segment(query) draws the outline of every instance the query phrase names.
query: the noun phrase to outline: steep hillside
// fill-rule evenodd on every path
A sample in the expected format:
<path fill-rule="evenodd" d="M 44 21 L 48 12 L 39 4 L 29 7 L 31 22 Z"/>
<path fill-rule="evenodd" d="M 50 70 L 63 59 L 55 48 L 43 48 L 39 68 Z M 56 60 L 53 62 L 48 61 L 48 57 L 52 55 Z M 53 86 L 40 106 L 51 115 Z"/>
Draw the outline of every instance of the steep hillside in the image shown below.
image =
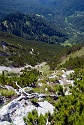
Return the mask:
<path fill-rule="evenodd" d="M 42 43 L 38 41 L 26 40 L 22 38 L 16 37 L 16 36 L 1 32 L 0 33 L 0 65 L 4 65 L 8 66 L 13 65 L 11 66 L 18 67 L 23 66 L 27 64 L 29 64 L 33 66 L 37 64 L 45 61 L 49 63 L 54 56 L 54 58 L 56 57 L 58 58 L 57 62 L 59 62 L 59 58 L 61 57 L 61 53 L 64 48 L 64 47 L 58 44 L 54 45 L 49 44 L 45 43 Z M 58 53 L 60 56 L 57 57 Z M 60 55 L 59 53 L 60 51 Z"/>
<path fill-rule="evenodd" d="M 59 125 L 84 125 L 84 64 L 84 5 L 84 0 L 23 0 L 0 0 L 0 45 L 0 125 L 26 125 Z"/>
<path fill-rule="evenodd" d="M 84 12 L 75 12 L 75 13 L 68 17 L 66 21 L 68 22 L 69 26 L 76 30 L 77 31 L 82 32 L 80 33 L 84 32 Z"/>
<path fill-rule="evenodd" d="M 36 15 L 31 16 L 19 13 L 15 13 L 11 14 L 7 15 L 8 16 L 4 18 L 1 23 L 0 26 L 1 31 L 4 31 L 15 35 L 18 36 L 28 39 L 31 39 L 43 41 L 49 43 L 64 42 L 66 39 L 67 41 L 67 35 L 62 28 L 57 27 L 59 26 L 52 25 L 44 20 L 44 18 L 36 16 Z"/>
<path fill-rule="evenodd" d="M 80 48 L 76 50 L 78 51 L 74 51 L 67 55 L 65 59 L 62 60 L 61 64 L 59 64 L 59 67 L 63 67 L 69 69 L 83 68 L 84 66 L 84 44 L 82 48 L 78 47 Z"/>
<path fill-rule="evenodd" d="M 0 18 L 2 18 L 6 16 L 8 14 L 12 12 L 20 12 L 22 13 L 31 15 L 32 14 L 36 15 L 40 17 L 43 17 L 48 20 L 51 24 L 51 25 L 54 24 L 57 28 L 58 26 L 57 32 L 60 26 L 61 30 L 63 29 L 63 31 L 68 33 L 69 37 L 69 38 L 68 42 L 72 44 L 81 42 L 82 44 L 84 41 L 84 33 L 83 35 L 84 29 L 84 23 L 83 25 L 84 19 L 84 0 L 69 0 L 71 1 L 65 0 L 17 0 L 1 0 L 0 3 Z M 44 40 L 42 35 L 42 38 L 40 38 L 40 39 Z M 47 38 L 47 41 L 49 41 L 49 38 Z M 55 38 L 59 41 L 61 41 L 57 39 L 59 38 Z M 60 33 L 64 34 L 63 32 Z M 55 34 L 56 36 L 58 35 L 56 34 Z M 63 42 L 65 40 L 64 38 Z M 35 38 L 38 39 L 39 39 L 39 38 Z M 46 37 L 45 40 L 46 42 Z M 43 34 L 44 36 L 44 33 Z"/>

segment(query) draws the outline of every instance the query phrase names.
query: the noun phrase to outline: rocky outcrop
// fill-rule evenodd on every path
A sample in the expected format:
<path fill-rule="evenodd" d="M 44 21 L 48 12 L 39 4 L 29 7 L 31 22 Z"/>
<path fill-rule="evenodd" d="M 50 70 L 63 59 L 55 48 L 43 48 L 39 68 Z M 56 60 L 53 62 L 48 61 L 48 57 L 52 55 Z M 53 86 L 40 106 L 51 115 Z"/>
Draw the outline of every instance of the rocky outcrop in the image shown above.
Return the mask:
<path fill-rule="evenodd" d="M 29 100 L 25 100 L 24 96 L 22 94 L 19 98 L 15 99 L 6 105 L 1 108 L 0 111 L 0 121 L 1 125 L 4 125 L 2 124 L 3 122 L 4 121 L 11 122 L 15 125 L 25 125 L 24 120 L 23 122 L 23 117 L 27 115 L 29 111 L 30 112 L 33 110 L 37 110 L 39 115 L 41 114 L 45 115 L 45 113 L 50 112 L 52 114 L 54 110 L 54 106 L 48 102 L 46 101 L 42 102 L 38 102 L 38 107 L 32 104 Z"/>

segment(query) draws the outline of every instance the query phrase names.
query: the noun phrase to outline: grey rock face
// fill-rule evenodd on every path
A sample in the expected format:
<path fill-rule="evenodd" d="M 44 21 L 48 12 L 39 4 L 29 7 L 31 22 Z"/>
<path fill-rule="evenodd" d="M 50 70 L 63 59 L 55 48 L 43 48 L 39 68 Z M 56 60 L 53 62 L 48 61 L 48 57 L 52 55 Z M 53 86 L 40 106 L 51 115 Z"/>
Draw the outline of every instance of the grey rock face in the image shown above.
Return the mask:
<path fill-rule="evenodd" d="M 5 125 L 1 123 L 4 121 L 12 122 L 13 124 L 14 125 L 25 125 L 24 120 L 23 122 L 23 117 L 27 115 L 29 111 L 30 112 L 33 110 L 37 110 L 39 115 L 41 114 L 46 115 L 44 114 L 48 112 L 53 113 L 54 109 L 54 106 L 47 102 L 48 101 L 40 102 L 39 103 L 39 107 L 37 107 L 34 105 L 29 101 L 24 99 L 20 100 L 19 101 L 20 97 L 16 99 L 15 99 L 11 102 L 7 104 L 8 105 L 2 107 L 0 110 L 0 121 L 1 125 Z"/>

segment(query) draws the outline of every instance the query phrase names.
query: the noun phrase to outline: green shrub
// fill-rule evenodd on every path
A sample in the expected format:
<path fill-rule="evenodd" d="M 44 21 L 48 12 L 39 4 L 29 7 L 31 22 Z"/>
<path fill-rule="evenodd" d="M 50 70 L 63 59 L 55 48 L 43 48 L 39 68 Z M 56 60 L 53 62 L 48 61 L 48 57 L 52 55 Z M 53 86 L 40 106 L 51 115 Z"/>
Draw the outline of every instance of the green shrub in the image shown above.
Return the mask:
<path fill-rule="evenodd" d="M 6 97 L 10 98 L 15 95 L 15 92 L 13 90 L 9 90 L 3 89 L 1 90 L 0 91 L 1 95 Z"/>

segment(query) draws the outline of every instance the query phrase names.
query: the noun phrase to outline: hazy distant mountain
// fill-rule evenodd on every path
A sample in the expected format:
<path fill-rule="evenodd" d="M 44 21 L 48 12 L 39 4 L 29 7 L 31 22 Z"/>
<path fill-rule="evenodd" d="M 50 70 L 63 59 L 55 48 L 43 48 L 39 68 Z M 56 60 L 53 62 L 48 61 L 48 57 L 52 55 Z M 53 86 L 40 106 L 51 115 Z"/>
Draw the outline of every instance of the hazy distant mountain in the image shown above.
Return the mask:
<path fill-rule="evenodd" d="M 60 13 L 58 14 L 70 15 L 77 11 L 84 11 L 84 0 L 69 0 L 71 1 L 67 0 L 54 0 L 50 1 L 48 5 L 52 10 L 53 11 Z"/>
<path fill-rule="evenodd" d="M 26 13 L 35 13 L 33 14 L 37 13 L 42 14 L 40 13 L 45 14 L 51 13 L 58 14 L 56 13 L 61 14 L 67 15 L 65 14 L 71 14 L 75 12 L 76 11 L 84 11 L 84 0 L 69 0 L 71 1 L 67 0 L 0 0 L 0 15 L 3 15 L 7 13 L 14 12 L 18 11 Z"/>
<path fill-rule="evenodd" d="M 22 12 L 28 14 L 36 14 L 36 13 L 40 14 L 44 14 L 47 12 L 45 11 L 50 11 L 49 7 L 48 9 L 43 5 L 47 5 L 45 3 L 47 2 L 44 0 L 39 1 L 41 0 L 0 0 L 0 16 L 2 17 L 7 14 L 13 12 Z"/>

